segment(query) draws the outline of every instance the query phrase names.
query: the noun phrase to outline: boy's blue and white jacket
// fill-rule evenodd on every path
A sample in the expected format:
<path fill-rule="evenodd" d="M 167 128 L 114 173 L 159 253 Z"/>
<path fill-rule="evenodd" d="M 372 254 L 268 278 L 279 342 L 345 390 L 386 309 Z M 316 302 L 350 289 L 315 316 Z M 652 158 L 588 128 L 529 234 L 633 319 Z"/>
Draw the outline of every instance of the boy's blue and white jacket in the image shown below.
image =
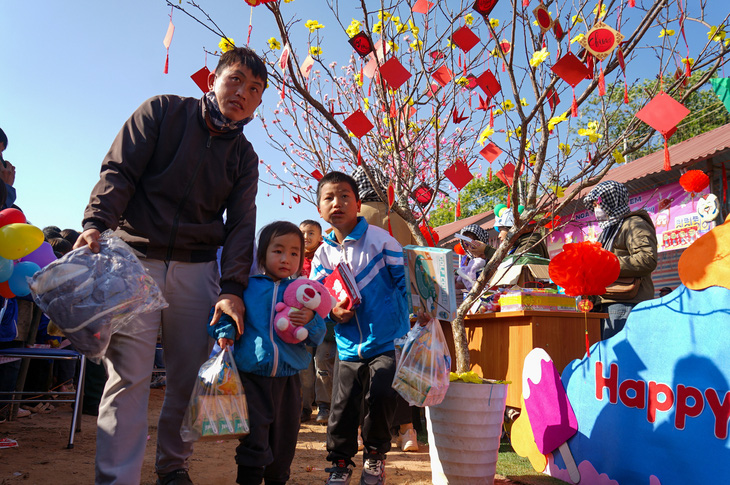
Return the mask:
<path fill-rule="evenodd" d="M 309 337 L 299 344 L 284 343 L 275 332 L 273 322 L 276 303 L 283 301 L 283 295 L 286 288 L 295 279 L 286 279 L 275 282 L 265 275 L 257 274 L 250 277 L 248 286 L 242 295 L 245 307 L 243 335 L 235 341 L 233 355 L 237 366 L 240 371 L 263 376 L 276 377 L 291 376 L 308 367 L 311 355 L 304 345 L 316 346 L 322 342 L 326 331 L 324 320 L 316 314 L 313 320 L 304 326 L 309 332 Z M 234 339 L 236 330 L 235 323 L 228 315 L 224 314 L 215 326 L 208 326 L 208 332 L 214 339 L 225 338 Z"/>
<path fill-rule="evenodd" d="M 355 276 L 362 300 L 355 312 L 355 316 L 350 321 L 334 325 L 339 359 L 346 361 L 357 361 L 369 358 L 394 349 L 394 340 L 405 335 L 410 327 L 402 246 L 388 232 L 378 227 L 369 225 L 363 217 L 358 217 L 358 224 L 340 245 L 333 232 L 324 237 L 324 242 L 313 256 L 311 278 L 321 282 L 332 273 L 337 264 L 343 261 L 349 264 Z"/>

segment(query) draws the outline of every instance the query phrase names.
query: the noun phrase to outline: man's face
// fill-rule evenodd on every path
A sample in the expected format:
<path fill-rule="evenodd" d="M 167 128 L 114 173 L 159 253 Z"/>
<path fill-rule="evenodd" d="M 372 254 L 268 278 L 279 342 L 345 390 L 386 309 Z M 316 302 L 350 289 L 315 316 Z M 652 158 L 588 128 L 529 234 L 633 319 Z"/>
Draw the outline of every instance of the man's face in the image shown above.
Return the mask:
<path fill-rule="evenodd" d="M 303 235 L 305 248 L 307 251 L 311 251 L 317 248 L 322 241 L 322 237 L 320 229 L 316 226 L 311 224 L 303 224 L 299 226 Z"/>
<path fill-rule="evenodd" d="M 262 94 L 265 88 L 264 83 L 260 78 L 254 76 L 250 69 L 239 63 L 225 67 L 218 75 L 214 72 L 209 75 L 208 86 L 214 92 L 222 114 L 227 118 L 235 122 L 241 121 L 252 116 L 255 110 L 261 103 Z"/>
<path fill-rule="evenodd" d="M 320 197 L 318 211 L 322 218 L 336 229 L 345 229 L 352 225 L 356 224 L 357 214 L 360 210 L 361 204 L 352 189 L 349 183 L 345 182 L 337 183 L 325 183 L 320 190 Z"/>

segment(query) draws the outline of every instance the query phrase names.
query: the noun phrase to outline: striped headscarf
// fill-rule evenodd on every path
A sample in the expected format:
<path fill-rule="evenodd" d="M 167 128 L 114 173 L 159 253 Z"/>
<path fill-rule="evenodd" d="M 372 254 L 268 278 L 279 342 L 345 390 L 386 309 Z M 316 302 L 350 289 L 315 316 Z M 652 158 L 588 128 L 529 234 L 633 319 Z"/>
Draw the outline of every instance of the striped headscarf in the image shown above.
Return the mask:
<path fill-rule="evenodd" d="M 460 234 L 464 235 L 464 233 L 469 232 L 474 234 L 478 240 L 486 244 L 489 244 L 489 239 L 487 231 L 479 226 L 475 224 L 470 224 L 461 229 Z"/>
<path fill-rule="evenodd" d="M 594 203 L 598 203 L 607 216 L 607 220 L 599 222 L 599 226 L 602 230 L 597 242 L 601 242 L 604 248 L 610 251 L 617 233 L 625 216 L 631 212 L 629 206 L 629 195 L 628 191 L 624 185 L 616 181 L 608 180 L 600 183 L 593 188 L 589 194 L 584 197 L 583 202 L 589 209 L 594 210 Z"/>

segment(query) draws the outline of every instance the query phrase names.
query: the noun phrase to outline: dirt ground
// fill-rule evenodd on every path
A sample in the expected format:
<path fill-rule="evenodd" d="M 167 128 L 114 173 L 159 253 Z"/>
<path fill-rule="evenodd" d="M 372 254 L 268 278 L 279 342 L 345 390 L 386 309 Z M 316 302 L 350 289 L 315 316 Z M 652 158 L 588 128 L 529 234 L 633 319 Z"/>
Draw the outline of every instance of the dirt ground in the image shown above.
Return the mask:
<path fill-rule="evenodd" d="M 0 449 L 0 485 L 61 485 L 92 484 L 94 480 L 95 430 L 96 417 L 82 415 L 82 431 L 76 434 L 74 449 L 66 449 L 71 419 L 71 404 L 61 404 L 49 414 L 36 414 L 10 422 L 0 423 L 0 438 L 10 438 L 18 442 L 18 447 Z M 325 439 L 326 427 L 312 422 L 302 425 L 289 483 L 296 485 L 322 485 L 328 476 L 323 470 L 328 464 L 326 460 Z M 197 442 L 190 469 L 191 479 L 197 484 L 235 484 L 236 470 L 234 459 L 236 441 Z M 419 453 L 405 453 L 398 450 L 394 442 L 394 449 L 388 454 L 387 471 L 388 484 L 426 485 L 431 483 L 430 465 L 427 444 L 421 443 Z M 150 396 L 149 421 L 149 442 L 146 450 L 141 483 L 145 485 L 154 485 L 156 478 L 154 471 L 154 445 L 156 438 L 156 424 L 163 398 L 163 390 L 153 389 Z M 505 485 L 516 483 L 499 476 L 495 483 Z M 360 467 L 353 474 L 352 484 L 359 483 Z"/>

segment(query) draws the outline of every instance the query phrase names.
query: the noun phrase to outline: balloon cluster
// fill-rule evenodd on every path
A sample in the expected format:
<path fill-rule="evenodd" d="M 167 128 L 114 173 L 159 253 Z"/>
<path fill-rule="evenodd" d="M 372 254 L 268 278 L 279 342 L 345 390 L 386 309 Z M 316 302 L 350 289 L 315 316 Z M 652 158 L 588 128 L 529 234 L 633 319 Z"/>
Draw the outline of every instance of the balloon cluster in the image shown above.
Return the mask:
<path fill-rule="evenodd" d="M 29 295 L 30 291 L 27 279 L 56 258 L 52 248 L 49 243 L 44 241 L 43 232 L 38 228 L 27 223 L 25 216 L 20 210 L 10 208 L 0 211 L 0 296 L 7 298 Z"/>

